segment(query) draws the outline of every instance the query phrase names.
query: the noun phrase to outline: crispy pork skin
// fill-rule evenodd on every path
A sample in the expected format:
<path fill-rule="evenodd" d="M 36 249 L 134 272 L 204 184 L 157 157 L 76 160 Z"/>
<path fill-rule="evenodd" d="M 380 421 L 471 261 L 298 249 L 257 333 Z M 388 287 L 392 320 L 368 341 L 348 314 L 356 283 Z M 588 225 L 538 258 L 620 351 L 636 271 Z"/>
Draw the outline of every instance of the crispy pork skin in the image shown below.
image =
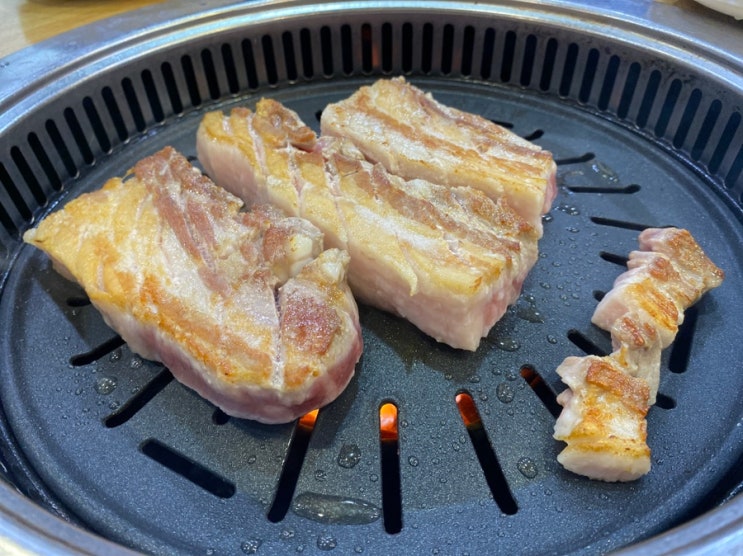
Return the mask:
<path fill-rule="evenodd" d="M 646 444 L 645 415 L 649 407 L 655 403 L 659 384 L 662 350 L 673 342 L 684 317 L 684 311 L 709 290 L 720 285 L 724 277 L 724 272 L 714 265 L 688 231 L 676 228 L 643 230 L 639 237 L 640 250 L 630 253 L 627 270 L 616 279 L 613 286 L 596 308 L 591 322 L 611 333 L 613 352 L 605 357 L 569 357 L 556 370 L 568 387 L 558 398 L 563 410 L 555 425 L 555 438 L 567 442 L 567 446 L 557 458 L 568 470 L 596 479 L 608 481 L 624 481 L 637 479 L 650 470 L 649 449 Z"/>
<path fill-rule="evenodd" d="M 442 104 L 399 76 L 393 79 L 381 79 L 369 86 L 362 87 L 347 99 L 329 105 L 322 111 L 321 124 L 322 134 L 349 138 L 370 161 L 381 163 L 389 172 L 407 179 L 421 178 L 434 183 L 452 186 L 470 186 L 480 189 L 493 199 L 505 198 L 519 214 L 541 232 L 541 215 L 548 212 L 556 195 L 556 167 L 551 153 L 486 119 Z"/>
<path fill-rule="evenodd" d="M 43 220 L 37 228 L 27 231 L 23 240 L 45 251 L 62 274 L 80 283 L 107 323 L 141 356 L 164 363 L 178 380 L 232 415 L 272 423 L 288 422 L 335 399 L 351 379 L 362 349 L 357 307 L 346 281 L 349 254 L 337 249 L 323 250 L 322 233 L 305 219 L 286 217 L 270 206 L 260 206 L 244 213 L 242 201 L 212 183 L 175 150 L 168 148 L 139 162 L 125 179 L 112 178 L 98 191 L 82 195 Z"/>
<path fill-rule="evenodd" d="M 295 113 L 275 101 L 264 98 L 253 111 L 237 107 L 228 115 L 216 112 L 206 114 L 197 133 L 197 152 L 206 171 L 216 182 L 248 202 L 269 202 L 291 215 L 305 217 L 323 230 L 327 245 L 347 250 L 350 255 L 349 282 L 357 300 L 402 316 L 435 339 L 456 348 L 475 350 L 483 337 L 518 296 L 523 281 L 536 260 L 538 232 L 502 199 L 495 201 L 474 188 L 437 185 L 421 179 L 407 181 L 388 172 L 382 165 L 370 163 L 349 140 L 333 137 L 316 138 Z"/>

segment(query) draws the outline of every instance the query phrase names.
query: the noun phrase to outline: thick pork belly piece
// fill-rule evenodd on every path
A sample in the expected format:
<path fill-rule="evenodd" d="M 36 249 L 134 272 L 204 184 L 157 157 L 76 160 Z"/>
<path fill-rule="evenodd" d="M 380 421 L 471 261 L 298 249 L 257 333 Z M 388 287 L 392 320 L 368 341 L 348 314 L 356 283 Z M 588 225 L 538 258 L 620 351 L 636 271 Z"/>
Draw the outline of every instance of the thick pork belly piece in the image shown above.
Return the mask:
<path fill-rule="evenodd" d="M 227 115 L 214 112 L 204 116 L 196 138 L 200 162 L 217 183 L 249 202 L 269 202 L 290 214 L 306 218 L 323 230 L 327 245 L 343 249 L 350 253 L 349 283 L 358 300 L 402 316 L 435 339 L 456 348 L 475 350 L 482 338 L 518 296 L 523 281 L 537 258 L 538 232 L 503 200 L 494 201 L 475 188 L 439 186 L 424 180 L 405 180 L 389 173 L 380 165 L 370 163 L 349 140 L 327 136 L 317 140 L 296 114 L 274 101 L 265 99 L 258 103 L 255 112 L 240 107 Z"/>
<path fill-rule="evenodd" d="M 346 281 L 348 254 L 335 248 L 323 251 L 322 232 L 304 219 L 288 218 L 266 205 L 244 213 L 242 201 L 211 182 L 174 150 L 168 148 L 139 162 L 125 179 L 112 178 L 98 191 L 80 196 L 27 232 L 23 240 L 45 251 L 62 274 L 80 283 L 107 323 L 141 356 L 164 363 L 177 379 L 233 416 L 273 423 L 288 422 L 335 399 L 351 379 L 362 349 L 358 310 Z"/>
<path fill-rule="evenodd" d="M 483 191 L 493 199 L 506 198 L 516 211 L 541 232 L 541 215 L 548 212 L 556 195 L 556 166 L 551 153 L 482 117 L 443 105 L 427 94 L 400 78 L 378 80 L 373 85 L 362 87 L 349 98 L 329 105 L 323 110 L 321 121 L 322 134 L 349 138 L 370 161 L 380 163 L 391 173 L 407 179 L 421 178 L 434 183 L 452 186 L 471 186 Z"/>
<path fill-rule="evenodd" d="M 556 371 L 570 388 L 558 395 L 558 401 L 564 408 L 556 423 L 554 437 L 568 444 L 556 458 L 568 470 L 587 477 L 611 482 L 635 480 L 649 471 L 651 466 L 645 419 L 648 409 L 648 387 L 645 381 L 626 374 L 612 357 L 567 357 Z"/>

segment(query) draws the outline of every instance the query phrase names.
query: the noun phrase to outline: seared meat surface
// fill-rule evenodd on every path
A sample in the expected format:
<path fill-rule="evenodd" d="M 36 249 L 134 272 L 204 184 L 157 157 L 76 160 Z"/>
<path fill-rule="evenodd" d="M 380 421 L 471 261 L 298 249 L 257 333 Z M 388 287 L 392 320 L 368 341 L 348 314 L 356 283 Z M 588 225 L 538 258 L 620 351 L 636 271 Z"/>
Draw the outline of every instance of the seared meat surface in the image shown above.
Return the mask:
<path fill-rule="evenodd" d="M 350 140 L 333 137 L 317 138 L 295 113 L 273 100 L 259 101 L 254 112 L 244 108 L 234 108 L 229 115 L 215 112 L 205 115 L 197 135 L 197 149 L 200 162 L 216 182 L 249 203 L 269 202 L 290 214 L 308 219 L 323 231 L 328 245 L 349 251 L 349 283 L 358 300 L 402 316 L 435 339 L 456 348 L 475 350 L 481 339 L 517 298 L 523 281 L 537 259 L 538 230 L 516 213 L 504 199 L 493 200 L 475 188 L 439 185 L 421 179 L 405 180 L 387 171 L 382 165 L 369 162 Z"/>
<path fill-rule="evenodd" d="M 506 199 L 513 209 L 541 233 L 541 215 L 547 213 L 556 194 L 556 166 L 550 153 L 499 125 L 479 116 L 444 105 L 401 78 L 379 80 L 370 86 L 362 87 L 347 99 L 329 105 L 322 111 L 321 124 L 322 134 L 349 138 L 370 161 L 380 163 L 391 173 L 407 179 L 421 178 L 434 183 L 451 186 L 470 186 L 481 190 L 494 199 Z"/>
<path fill-rule="evenodd" d="M 592 318 L 594 324 L 611 333 L 613 352 L 607 357 L 568 357 L 556 370 L 569 388 L 558 396 L 558 401 L 564 408 L 555 425 L 555 438 L 568 444 L 557 458 L 567 469 L 591 478 L 609 481 L 635 480 L 650 470 L 650 451 L 647 445 L 645 416 L 649 407 L 655 403 L 660 379 L 661 352 L 672 343 L 684 318 L 684 311 L 709 290 L 720 285 L 725 274 L 713 264 L 687 230 L 672 228 L 644 230 L 639 237 L 640 250 L 630 253 L 627 271 L 617 278 L 612 288 L 599 303 Z"/>
<path fill-rule="evenodd" d="M 98 191 L 82 195 L 24 234 L 24 240 L 46 252 L 63 275 L 80 283 L 107 323 L 142 357 L 163 362 L 179 380 L 232 415 L 271 423 L 288 422 L 335 399 L 351 379 L 362 348 L 357 306 L 346 283 L 347 253 L 336 249 L 323 250 L 322 232 L 305 220 L 285 216 L 265 205 L 244 213 L 242 201 L 212 183 L 175 150 L 168 148 L 139 162 L 125 179 L 112 178 Z"/>

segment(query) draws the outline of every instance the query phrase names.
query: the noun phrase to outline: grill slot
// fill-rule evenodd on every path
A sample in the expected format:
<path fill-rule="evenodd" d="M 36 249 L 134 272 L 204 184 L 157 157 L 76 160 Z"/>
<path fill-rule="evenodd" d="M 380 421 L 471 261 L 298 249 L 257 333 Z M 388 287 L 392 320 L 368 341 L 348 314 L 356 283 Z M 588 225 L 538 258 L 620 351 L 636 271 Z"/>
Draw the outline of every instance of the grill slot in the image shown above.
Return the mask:
<path fill-rule="evenodd" d="M 525 538 L 546 551 L 584 550 L 611 550 L 666 529 L 689 517 L 709 491 L 728 496 L 740 438 L 739 377 L 720 376 L 737 343 L 729 312 L 739 305 L 742 168 L 740 95 L 709 76 L 710 68 L 665 54 L 663 40 L 644 50 L 635 27 L 620 27 L 616 36 L 565 9 L 558 18 L 522 17 L 509 7 L 480 5 L 452 11 L 436 4 L 425 10 L 408 6 L 395 11 L 322 7 L 230 7 L 224 14 L 181 21 L 178 30 L 136 28 L 142 43 L 127 42 L 126 63 L 109 57 L 117 48 L 89 56 L 97 70 L 69 78 L 78 87 L 46 93 L 20 121 L 8 123 L 0 109 L 0 252 L 4 262 L 0 322 L 13 323 L 0 344 L 6 374 L 0 394 L 9 423 L 1 429 L 11 454 L 28 448 L 30 461 L 15 467 L 19 483 L 33 499 L 57 500 L 58 514 L 70 514 L 112 540 L 151 553 L 178 553 L 185 547 L 223 553 L 260 550 L 272 553 L 334 548 L 344 551 L 474 553 L 523 550 Z M 168 369 L 139 360 L 111 334 L 77 288 L 62 282 L 40 254 L 19 247 L 21 234 L 42 212 L 131 168 L 134 161 L 169 143 L 194 159 L 193 135 L 201 113 L 272 96 L 286 103 L 317 129 L 322 107 L 378 76 L 404 74 L 445 102 L 480 114 L 553 151 L 559 164 L 559 196 L 544 222 L 543 256 L 525 284 L 523 296 L 473 355 L 446 350 L 398 319 L 361 306 L 366 353 L 348 390 L 313 421 L 272 428 L 230 418 L 175 382 Z M 551 437 L 562 384 L 553 369 L 567 355 L 610 352 L 610 337 L 589 324 L 592 311 L 625 262 L 640 229 L 671 223 L 690 227 L 729 274 L 729 283 L 688 313 L 673 349 L 663 359 L 658 409 L 650 412 L 649 433 L 656 471 L 635 485 L 597 485 L 563 472 L 554 459 L 560 447 Z M 394 436 L 380 430 L 380 408 L 392 402 L 398 412 Z M 100 511 L 99 492 L 111 500 L 131 502 L 114 513 Z M 38 429 L 23 424 L 55 422 L 53 446 Z M 181 512 L 177 519 L 154 505 L 166 497 Z M 114 475 L 103 487 L 93 480 L 102 465 Z M 116 378 L 108 392 L 95 391 L 100 377 Z M 475 419 L 465 420 L 456 396 L 463 396 Z M 698 423 L 714 419 L 715 430 L 693 433 Z M 695 392 L 718 391 L 713 406 Z M 530 14 L 551 8 L 529 5 Z"/>

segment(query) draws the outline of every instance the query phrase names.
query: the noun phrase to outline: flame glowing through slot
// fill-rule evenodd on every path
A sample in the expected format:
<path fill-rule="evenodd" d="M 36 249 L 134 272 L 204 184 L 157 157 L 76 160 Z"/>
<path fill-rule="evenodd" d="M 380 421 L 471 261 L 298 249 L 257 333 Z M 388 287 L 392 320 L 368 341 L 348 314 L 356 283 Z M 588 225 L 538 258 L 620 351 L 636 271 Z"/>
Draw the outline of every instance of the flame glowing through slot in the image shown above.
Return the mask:
<path fill-rule="evenodd" d="M 381 405 L 379 412 L 380 457 L 382 484 L 382 506 L 384 526 L 386 533 L 393 534 L 400 532 L 402 528 L 402 509 L 399 455 L 398 408 L 394 403 L 387 402 Z"/>
<path fill-rule="evenodd" d="M 281 521 L 286 515 L 290 506 L 315 425 L 319 411 L 316 409 L 302 416 L 298 421 L 289 444 L 285 461 L 276 490 L 275 496 L 267 515 L 268 520 L 275 523 Z"/>
<path fill-rule="evenodd" d="M 517 513 L 518 507 L 509 487 L 501 466 L 493 449 L 472 396 L 466 392 L 460 392 L 455 398 L 459 411 L 466 428 L 493 497 L 500 510 L 505 514 L 510 515 Z"/>

